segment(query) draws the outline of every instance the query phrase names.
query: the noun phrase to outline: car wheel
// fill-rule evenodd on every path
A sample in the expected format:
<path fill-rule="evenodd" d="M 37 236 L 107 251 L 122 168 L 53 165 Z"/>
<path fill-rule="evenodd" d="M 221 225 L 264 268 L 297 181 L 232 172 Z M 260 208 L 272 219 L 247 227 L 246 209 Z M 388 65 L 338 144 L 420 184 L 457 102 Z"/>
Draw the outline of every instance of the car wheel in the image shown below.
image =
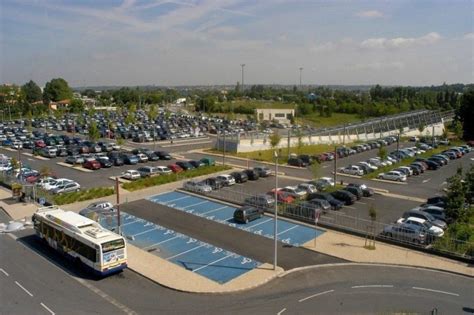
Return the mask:
<path fill-rule="evenodd" d="M 396 180 L 399 182 L 401 182 L 401 179 L 399 178 Z"/>

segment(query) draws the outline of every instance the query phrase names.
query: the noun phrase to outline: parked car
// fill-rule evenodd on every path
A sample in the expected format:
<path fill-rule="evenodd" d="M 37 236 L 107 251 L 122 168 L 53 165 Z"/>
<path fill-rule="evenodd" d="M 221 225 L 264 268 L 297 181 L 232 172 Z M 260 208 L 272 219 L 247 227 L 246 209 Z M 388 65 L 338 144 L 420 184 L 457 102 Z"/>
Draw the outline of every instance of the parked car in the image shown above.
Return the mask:
<path fill-rule="evenodd" d="M 403 218 L 398 220 L 397 223 L 406 225 L 410 225 L 417 226 L 426 230 L 428 236 L 438 237 L 442 237 L 444 234 L 444 230 L 434 225 L 428 221 L 424 219 L 417 217 L 409 217 L 405 219 Z M 431 242 L 432 238 L 429 238 Z"/>
<path fill-rule="evenodd" d="M 443 196 L 435 196 L 427 199 L 427 202 L 424 204 L 430 206 L 435 206 L 439 207 L 444 208 L 446 207 L 447 199 L 447 197 Z"/>
<path fill-rule="evenodd" d="M 276 193 L 277 201 L 281 203 L 288 204 L 289 204 L 293 203 L 296 199 L 293 195 L 287 192 L 277 189 Z M 271 196 L 273 198 L 275 198 L 275 189 L 273 189 L 270 191 L 266 193 Z"/>
<path fill-rule="evenodd" d="M 262 209 L 251 206 L 245 206 L 235 210 L 233 216 L 235 221 L 239 223 L 249 223 L 249 222 L 260 218 L 264 215 Z"/>
<path fill-rule="evenodd" d="M 180 173 L 184 171 L 179 165 L 175 164 L 171 164 L 167 166 L 173 173 Z"/>
<path fill-rule="evenodd" d="M 131 165 L 135 165 L 138 164 L 139 160 L 137 156 L 132 154 L 124 154 L 121 156 L 125 164 Z"/>
<path fill-rule="evenodd" d="M 302 183 L 298 185 L 298 188 L 301 189 L 305 190 L 308 193 L 306 194 L 315 193 L 318 191 L 316 187 L 316 186 L 313 185 L 308 183 Z"/>
<path fill-rule="evenodd" d="M 172 170 L 165 166 L 158 166 L 154 167 L 156 168 L 157 173 L 163 175 L 167 175 L 172 173 Z"/>
<path fill-rule="evenodd" d="M 112 162 L 109 159 L 109 158 L 102 156 L 103 157 L 98 157 L 97 160 L 100 164 L 102 169 L 103 168 L 109 168 L 113 166 Z"/>
<path fill-rule="evenodd" d="M 170 160 L 172 159 L 171 155 L 167 152 L 163 151 L 156 151 L 155 153 L 159 158 L 161 160 Z"/>
<path fill-rule="evenodd" d="M 405 182 L 407 179 L 406 175 L 396 171 L 390 171 L 386 173 L 381 173 L 377 176 L 379 179 L 390 180 L 394 181 Z"/>
<path fill-rule="evenodd" d="M 342 189 L 349 192 L 355 196 L 356 196 L 357 200 L 360 200 L 363 196 L 362 188 L 361 190 L 359 187 L 351 186 L 347 186 Z"/>
<path fill-rule="evenodd" d="M 264 166 L 258 166 L 254 167 L 254 169 L 258 173 L 260 177 L 267 177 L 271 175 L 271 171 L 268 167 Z"/>
<path fill-rule="evenodd" d="M 244 200 L 244 204 L 260 208 L 270 208 L 274 207 L 275 201 L 275 199 L 271 196 L 267 194 L 257 194 L 259 195 L 249 197 Z"/>
<path fill-rule="evenodd" d="M 259 176 L 258 172 L 254 171 L 256 170 L 251 169 L 247 169 L 243 171 L 247 176 L 249 180 L 258 180 L 260 176 Z"/>
<path fill-rule="evenodd" d="M 210 186 L 213 190 L 217 190 L 220 189 L 225 186 L 225 184 L 223 180 L 219 178 L 215 177 L 210 177 L 212 178 L 208 178 L 202 181 L 204 182 L 204 183 Z"/>
<path fill-rule="evenodd" d="M 308 203 L 314 204 L 318 206 L 324 212 L 325 212 L 329 211 L 332 207 L 330 203 L 327 200 L 315 198 L 308 201 Z"/>
<path fill-rule="evenodd" d="M 334 197 L 329 193 L 312 193 L 314 194 L 309 194 L 307 198 L 310 201 L 314 199 L 320 199 L 325 200 L 329 202 L 333 210 L 338 210 L 342 208 L 344 204 L 343 202 L 339 200 Z"/>
<path fill-rule="evenodd" d="M 382 234 L 383 236 L 388 237 L 395 240 L 417 244 L 425 244 L 426 240 L 426 234 L 424 229 L 418 226 L 413 226 L 401 224 L 391 224 L 384 227 Z"/>
<path fill-rule="evenodd" d="M 183 188 L 190 191 L 203 193 L 207 193 L 212 191 L 212 187 L 202 182 L 190 181 L 188 181 L 184 183 Z"/>
<path fill-rule="evenodd" d="M 157 168 L 150 166 L 144 166 L 137 169 L 137 170 L 142 178 L 145 177 L 150 177 L 154 176 L 159 175 Z"/>
<path fill-rule="evenodd" d="M 335 198 L 345 203 L 345 205 L 350 205 L 354 204 L 357 199 L 357 197 L 348 191 L 342 190 L 338 190 L 331 193 L 331 195 Z"/>
<path fill-rule="evenodd" d="M 342 173 L 347 174 L 360 176 L 364 175 L 364 171 L 358 166 L 354 165 L 349 165 L 349 166 L 341 168 L 340 171 Z"/>
<path fill-rule="evenodd" d="M 309 165 L 306 163 L 302 160 L 298 158 L 289 158 L 288 161 L 288 165 L 300 167 L 306 167 Z"/>
<path fill-rule="evenodd" d="M 448 227 L 447 226 L 446 222 L 435 218 L 435 217 L 428 213 L 417 209 L 416 207 L 415 209 L 409 210 L 404 212 L 402 216 L 403 219 L 406 219 L 410 217 L 415 217 L 423 219 L 428 221 L 432 224 L 444 230 Z"/>
<path fill-rule="evenodd" d="M 183 161 L 177 161 L 175 164 L 182 168 L 182 169 L 186 171 L 189 170 L 196 168 L 191 164 L 189 162 Z"/>
<path fill-rule="evenodd" d="M 225 186 L 231 186 L 235 184 L 236 182 L 234 178 L 230 175 L 226 174 L 222 174 L 217 176 L 218 179 L 222 180 Z"/>
<path fill-rule="evenodd" d="M 124 164 L 124 163 L 123 159 L 119 156 L 111 156 L 113 157 L 109 157 L 109 161 L 115 166 L 123 166 Z"/>
<path fill-rule="evenodd" d="M 418 209 L 419 210 L 428 213 L 434 217 L 434 218 L 448 223 L 449 224 L 453 222 L 453 219 L 447 216 L 445 211 L 443 208 L 435 206 L 423 206 Z"/>
<path fill-rule="evenodd" d="M 296 199 L 302 200 L 305 199 L 308 193 L 306 189 L 298 187 L 299 186 L 287 186 L 279 190 L 290 194 Z"/>
<path fill-rule="evenodd" d="M 193 167 L 198 168 L 206 165 L 201 161 L 199 160 L 192 160 L 188 162 L 193 166 Z"/>
<path fill-rule="evenodd" d="M 200 160 L 200 161 L 204 163 L 207 166 L 214 166 L 215 164 L 215 160 L 213 158 L 207 157 L 205 157 Z"/>
<path fill-rule="evenodd" d="M 244 172 L 234 172 L 230 174 L 235 179 L 236 183 L 242 183 L 247 182 L 248 178 L 247 174 Z"/>
<path fill-rule="evenodd" d="M 68 182 L 56 187 L 51 190 L 51 193 L 55 194 L 59 194 L 71 192 L 76 192 L 80 191 L 81 187 L 77 182 Z"/>
<path fill-rule="evenodd" d="M 370 189 L 366 184 L 362 184 L 350 183 L 346 186 L 349 187 L 356 187 L 360 189 L 361 189 L 364 197 L 370 197 L 374 195 L 374 191 L 371 187 Z"/>
<path fill-rule="evenodd" d="M 98 161 L 94 159 L 94 160 L 85 161 L 83 165 L 84 168 L 93 170 L 97 170 L 101 168 L 101 165 Z"/>
<path fill-rule="evenodd" d="M 83 157 L 78 155 L 74 156 L 68 156 L 65 160 L 66 163 L 74 165 L 82 165 L 85 161 Z"/>
<path fill-rule="evenodd" d="M 139 172 L 135 170 L 128 170 L 122 173 L 122 178 L 129 180 L 136 180 L 140 178 L 141 178 L 141 176 Z"/>

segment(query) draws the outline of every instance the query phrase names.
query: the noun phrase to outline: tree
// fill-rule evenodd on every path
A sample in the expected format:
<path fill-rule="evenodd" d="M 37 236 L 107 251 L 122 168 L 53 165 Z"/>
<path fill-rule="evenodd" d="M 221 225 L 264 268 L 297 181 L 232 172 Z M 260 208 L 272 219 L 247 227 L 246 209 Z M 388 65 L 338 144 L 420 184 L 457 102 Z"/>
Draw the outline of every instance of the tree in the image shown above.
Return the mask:
<path fill-rule="evenodd" d="M 421 123 L 420 124 L 418 127 L 418 131 L 421 133 L 419 134 L 422 134 L 425 128 L 425 125 Z"/>
<path fill-rule="evenodd" d="M 453 123 L 452 128 L 454 133 L 458 139 L 461 139 L 463 136 L 463 127 L 460 121 L 453 121 Z M 465 139 L 470 139 L 469 136 Z"/>
<path fill-rule="evenodd" d="M 84 110 L 85 109 L 82 100 L 78 99 L 74 99 L 70 101 L 72 102 L 71 103 L 69 107 L 69 111 L 72 113 L 82 113 Z"/>
<path fill-rule="evenodd" d="M 375 222 L 377 218 L 377 211 L 374 205 L 372 204 L 371 204 L 368 210 L 368 214 L 370 218 L 371 222 L 371 226 L 369 227 L 368 225 L 367 229 L 368 229 L 364 247 L 368 249 L 375 249 Z"/>
<path fill-rule="evenodd" d="M 89 127 L 88 132 L 88 136 L 91 141 L 95 141 L 99 139 L 100 137 L 99 131 L 97 127 L 97 123 L 94 121 L 92 121 Z"/>
<path fill-rule="evenodd" d="M 69 99 L 72 99 L 73 94 L 71 89 L 68 84 L 64 79 L 60 78 L 56 78 L 51 80 L 51 81 L 46 83 L 43 94 L 43 102 L 47 105 L 51 101 L 57 101 Z"/>
<path fill-rule="evenodd" d="M 299 155 L 301 153 L 301 149 L 303 146 L 303 132 L 299 129 L 298 128 L 296 132 L 297 140 L 297 151 Z"/>
<path fill-rule="evenodd" d="M 466 140 L 470 140 L 474 139 L 474 89 L 471 89 L 462 95 L 461 102 L 457 115 L 458 120 L 461 122 L 463 129 L 463 138 Z"/>
<path fill-rule="evenodd" d="M 321 165 L 319 160 L 315 160 L 311 165 L 310 168 L 313 178 L 314 179 L 315 179 L 319 178 L 321 169 Z"/>
<path fill-rule="evenodd" d="M 278 146 L 281 140 L 281 137 L 277 131 L 276 131 L 272 133 L 269 138 L 270 142 L 270 145 L 273 151 L 277 146 Z"/>
<path fill-rule="evenodd" d="M 474 197 L 474 165 L 471 165 L 470 169 L 466 173 L 464 177 L 464 181 L 466 196 L 466 201 L 470 204 L 471 204 Z"/>
<path fill-rule="evenodd" d="M 378 151 L 378 156 L 382 161 L 386 160 L 388 155 L 387 151 L 385 147 L 380 147 Z"/>
<path fill-rule="evenodd" d="M 150 107 L 147 114 L 150 121 L 154 121 L 158 115 L 158 111 L 157 110 L 156 105 L 150 105 Z"/>
<path fill-rule="evenodd" d="M 451 218 L 455 220 L 462 220 L 466 219 L 466 210 L 465 206 L 466 194 L 466 187 L 463 182 L 462 174 L 462 170 L 463 169 L 459 168 L 456 174 L 451 177 L 447 179 L 447 191 L 446 195 L 447 199 L 446 206 L 446 215 Z"/>
<path fill-rule="evenodd" d="M 24 95 L 25 99 L 28 103 L 32 103 L 43 100 L 42 99 L 42 92 L 40 88 L 34 81 L 31 80 L 25 84 L 21 87 L 21 89 Z"/>

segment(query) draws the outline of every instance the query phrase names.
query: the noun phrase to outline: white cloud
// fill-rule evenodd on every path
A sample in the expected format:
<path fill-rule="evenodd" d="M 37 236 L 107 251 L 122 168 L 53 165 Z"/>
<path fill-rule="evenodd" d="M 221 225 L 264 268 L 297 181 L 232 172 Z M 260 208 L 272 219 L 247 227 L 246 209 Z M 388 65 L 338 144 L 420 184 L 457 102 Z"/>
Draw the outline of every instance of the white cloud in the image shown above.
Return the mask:
<path fill-rule="evenodd" d="M 355 14 L 357 16 L 361 18 L 381 18 L 385 16 L 383 13 L 377 10 L 367 10 L 365 11 L 360 11 Z"/>
<path fill-rule="evenodd" d="M 470 40 L 474 40 L 474 33 L 470 32 L 472 33 L 468 33 L 463 36 L 464 39 Z"/>
<path fill-rule="evenodd" d="M 403 62 L 399 61 L 375 61 L 377 62 L 362 63 L 354 64 L 351 68 L 354 70 L 367 70 L 372 71 L 391 70 L 401 70 L 405 68 L 405 64 Z"/>
<path fill-rule="evenodd" d="M 442 38 L 439 34 L 435 32 L 431 32 L 423 36 L 415 38 L 411 38 L 399 37 L 390 39 L 384 38 L 370 38 L 365 40 L 360 43 L 360 47 L 366 49 L 394 49 L 411 46 L 418 45 L 426 45 L 433 44 L 437 42 Z"/>

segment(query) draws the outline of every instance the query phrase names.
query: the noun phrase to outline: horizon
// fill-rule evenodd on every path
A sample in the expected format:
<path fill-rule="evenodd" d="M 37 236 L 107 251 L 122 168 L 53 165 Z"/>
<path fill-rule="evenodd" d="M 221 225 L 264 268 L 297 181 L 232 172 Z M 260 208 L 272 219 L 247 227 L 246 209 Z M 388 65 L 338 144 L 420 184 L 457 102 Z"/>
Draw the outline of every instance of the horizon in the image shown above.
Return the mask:
<path fill-rule="evenodd" d="M 303 86 L 371 86 L 377 84 L 384 86 L 426 86 L 474 82 L 474 36 L 472 20 L 473 1 L 455 1 L 448 6 L 442 1 L 419 2 L 415 1 L 359 1 L 355 2 L 335 1 L 290 1 L 286 0 L 253 2 L 242 0 L 213 1 L 209 0 L 178 1 L 61 1 L 5 0 L 0 5 L 2 29 L 1 46 L 2 56 L 0 81 L 22 85 L 31 79 L 41 86 L 53 78 L 62 77 L 74 87 L 99 86 L 232 86 L 241 81 L 241 64 L 245 64 L 244 85 L 299 85 L 300 72 Z"/>

